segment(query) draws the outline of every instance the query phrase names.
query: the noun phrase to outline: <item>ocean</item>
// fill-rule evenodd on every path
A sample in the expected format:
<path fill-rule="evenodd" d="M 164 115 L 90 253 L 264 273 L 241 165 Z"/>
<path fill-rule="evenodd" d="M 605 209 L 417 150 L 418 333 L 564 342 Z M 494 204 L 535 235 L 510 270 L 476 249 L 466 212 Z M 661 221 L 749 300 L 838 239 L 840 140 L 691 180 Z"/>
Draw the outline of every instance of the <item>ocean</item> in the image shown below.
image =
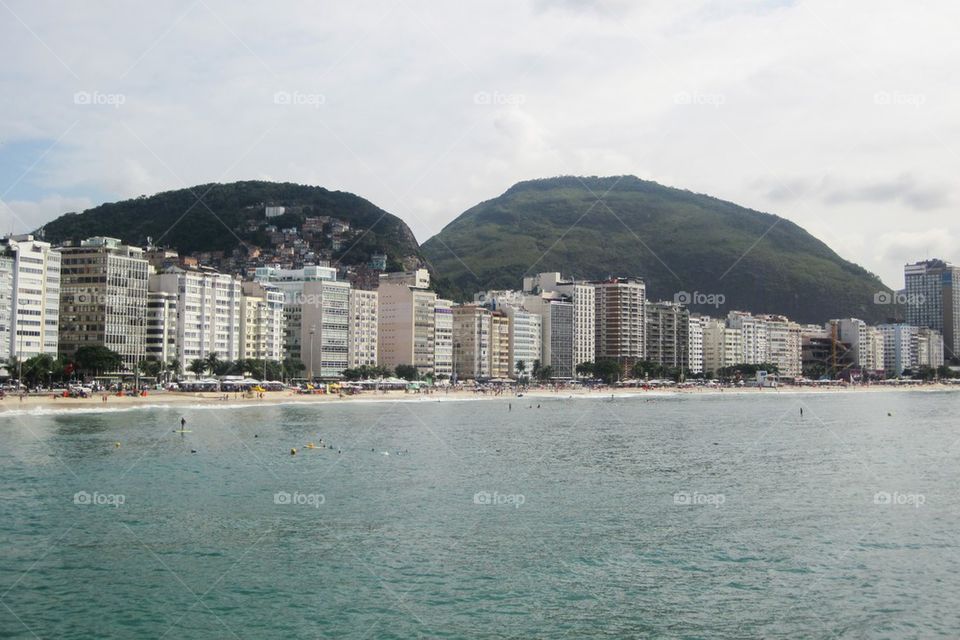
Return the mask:
<path fill-rule="evenodd" d="M 369 402 L 45 412 L 0 415 L 0 638 L 954 638 L 960 631 L 960 422 L 960 394 L 952 392 L 794 393 L 763 393 L 564 398 L 535 396 L 457 401 Z M 182 415 L 189 433 L 176 433 Z"/>

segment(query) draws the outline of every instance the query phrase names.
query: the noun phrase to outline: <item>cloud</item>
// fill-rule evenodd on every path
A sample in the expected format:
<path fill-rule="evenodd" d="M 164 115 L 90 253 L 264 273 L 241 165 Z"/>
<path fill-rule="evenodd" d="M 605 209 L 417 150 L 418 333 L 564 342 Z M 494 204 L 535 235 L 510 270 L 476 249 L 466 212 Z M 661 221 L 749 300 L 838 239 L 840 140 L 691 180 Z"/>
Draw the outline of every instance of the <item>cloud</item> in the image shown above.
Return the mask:
<path fill-rule="evenodd" d="M 35 201 L 21 200 L 7 201 L 0 205 L 0 233 L 19 232 L 31 231 L 38 228 L 55 217 L 70 212 L 80 212 L 95 205 L 88 197 L 65 197 L 57 195 L 51 195 Z"/>
<path fill-rule="evenodd" d="M 846 188 L 836 188 L 824 194 L 822 201 L 826 204 L 844 204 L 854 202 L 861 202 L 873 204 L 901 204 L 915 210 L 922 211 L 941 208 L 950 203 L 953 188 L 948 184 L 922 185 L 911 175 L 902 175 L 891 180 L 874 182 Z"/>

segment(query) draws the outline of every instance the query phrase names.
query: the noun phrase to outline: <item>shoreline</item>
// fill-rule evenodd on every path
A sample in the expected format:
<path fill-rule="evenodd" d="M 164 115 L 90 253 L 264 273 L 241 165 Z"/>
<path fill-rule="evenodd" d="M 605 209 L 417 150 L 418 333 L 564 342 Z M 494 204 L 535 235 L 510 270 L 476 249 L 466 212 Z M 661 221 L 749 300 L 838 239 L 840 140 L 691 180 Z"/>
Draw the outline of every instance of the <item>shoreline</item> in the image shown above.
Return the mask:
<path fill-rule="evenodd" d="M 415 393 L 403 391 L 369 392 L 343 396 L 321 394 L 313 395 L 299 394 L 288 391 L 265 392 L 263 397 L 244 398 L 242 394 L 211 392 L 150 392 L 146 397 L 109 395 L 104 403 L 100 394 L 87 398 L 54 398 L 52 394 L 25 396 L 22 401 L 18 396 L 9 395 L 0 401 L 0 417 L 22 415 L 80 412 L 91 413 L 153 408 L 236 408 L 281 405 L 300 405 L 359 402 L 429 402 L 491 400 L 517 401 L 523 398 L 553 399 L 668 398 L 719 396 L 821 395 L 826 394 L 900 392 L 931 392 L 960 391 L 960 385 L 926 384 L 922 385 L 884 386 L 880 385 L 832 387 L 722 388 L 696 388 L 674 389 L 670 388 L 568 389 L 535 388 L 524 391 L 522 398 L 512 393 L 497 394 L 472 392 L 468 390 L 436 391 L 429 393 Z"/>

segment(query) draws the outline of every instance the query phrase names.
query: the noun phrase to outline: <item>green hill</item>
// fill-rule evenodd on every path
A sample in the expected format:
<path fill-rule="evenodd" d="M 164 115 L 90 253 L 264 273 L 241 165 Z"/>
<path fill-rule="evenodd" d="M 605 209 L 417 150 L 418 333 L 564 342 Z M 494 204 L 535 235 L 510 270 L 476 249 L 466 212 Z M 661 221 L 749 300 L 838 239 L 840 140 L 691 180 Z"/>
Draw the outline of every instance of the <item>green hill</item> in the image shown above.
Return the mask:
<path fill-rule="evenodd" d="M 268 223 L 280 228 L 300 226 L 307 217 L 327 216 L 348 222 L 352 233 L 342 247 L 330 249 L 332 259 L 348 264 L 359 264 L 367 261 L 372 253 L 386 253 L 393 269 L 421 262 L 418 244 L 411 231 L 403 221 L 354 194 L 305 185 L 259 181 L 245 181 L 225 184 L 206 184 L 98 206 L 80 213 L 68 213 L 45 225 L 43 229 L 46 240 L 56 243 L 101 235 L 117 237 L 131 244 L 143 246 L 149 237 L 158 245 L 172 247 L 185 254 L 207 251 L 230 251 L 243 243 L 262 247 L 269 243 L 264 228 Z M 288 213 L 268 220 L 264 216 L 264 205 L 286 206 Z"/>
<path fill-rule="evenodd" d="M 696 310 L 721 316 L 731 309 L 784 314 L 798 321 L 821 323 L 830 318 L 855 316 L 874 323 L 900 314 L 898 307 L 874 304 L 875 293 L 891 291 L 875 275 L 837 255 L 833 250 L 791 221 L 710 197 L 627 176 L 617 177 L 563 177 L 519 183 L 497 198 L 479 204 L 463 213 L 420 247 L 435 271 L 446 276 L 465 296 L 486 288 L 520 288 L 522 276 L 547 271 L 560 271 L 566 276 L 588 279 L 633 275 L 646 281 L 649 299 L 672 299 L 680 292 L 724 296 L 724 306 L 690 305 Z"/>

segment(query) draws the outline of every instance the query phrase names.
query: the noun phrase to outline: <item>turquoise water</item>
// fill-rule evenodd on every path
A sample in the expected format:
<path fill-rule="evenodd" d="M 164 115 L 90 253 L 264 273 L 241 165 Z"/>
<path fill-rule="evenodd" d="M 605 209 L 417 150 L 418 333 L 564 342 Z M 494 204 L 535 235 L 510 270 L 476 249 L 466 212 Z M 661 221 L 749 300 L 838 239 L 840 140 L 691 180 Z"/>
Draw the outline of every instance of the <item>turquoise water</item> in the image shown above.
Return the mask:
<path fill-rule="evenodd" d="M 0 416 L 0 638 L 622 638 L 863 638 L 956 637 L 960 628 L 960 477 L 957 411 L 960 393 L 780 394 L 594 399 L 521 398 L 455 402 L 354 403 L 184 410 L 166 408 L 79 414 Z M 182 412 L 192 433 L 173 434 Z M 322 438 L 335 449 L 303 449 Z"/>

